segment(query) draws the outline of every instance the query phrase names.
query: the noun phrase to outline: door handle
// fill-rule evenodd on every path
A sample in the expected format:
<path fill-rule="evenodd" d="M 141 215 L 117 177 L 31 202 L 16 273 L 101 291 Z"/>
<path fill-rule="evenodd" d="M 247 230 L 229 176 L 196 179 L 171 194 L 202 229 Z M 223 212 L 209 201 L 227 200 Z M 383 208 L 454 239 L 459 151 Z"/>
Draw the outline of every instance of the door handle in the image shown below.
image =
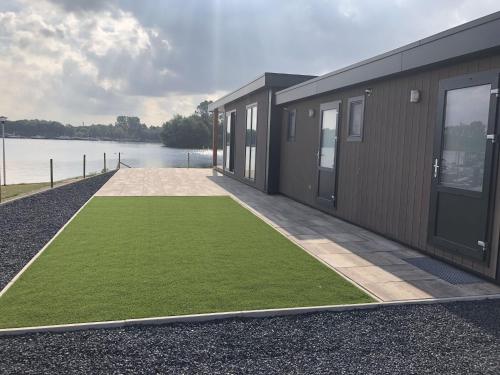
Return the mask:
<path fill-rule="evenodd" d="M 433 176 L 435 177 L 433 178 L 437 178 L 438 172 L 439 167 L 440 169 L 438 158 L 435 158 L 433 166 L 434 170 Z"/>

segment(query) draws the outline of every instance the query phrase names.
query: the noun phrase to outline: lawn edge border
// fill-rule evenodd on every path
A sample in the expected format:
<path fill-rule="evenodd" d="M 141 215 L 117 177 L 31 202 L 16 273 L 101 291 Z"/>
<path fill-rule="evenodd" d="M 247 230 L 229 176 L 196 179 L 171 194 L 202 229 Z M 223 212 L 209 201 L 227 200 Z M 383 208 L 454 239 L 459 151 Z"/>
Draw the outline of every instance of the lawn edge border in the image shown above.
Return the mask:
<path fill-rule="evenodd" d="M 254 209 L 249 205 L 242 201 L 234 195 L 230 194 L 229 196 L 237 203 L 241 206 L 249 211 L 277 232 L 316 260 L 318 261 L 334 272 L 342 278 L 357 288 L 361 290 L 366 294 L 379 303 L 384 302 L 382 299 L 369 290 L 348 277 L 332 266 L 319 257 L 315 254 L 314 254 L 304 247 L 294 239 L 284 233 L 269 219 Z"/>
<path fill-rule="evenodd" d="M 91 201 L 95 195 L 95 192 L 71 217 L 55 234 L 29 261 L 6 285 L 0 292 L 0 298 L 7 292 L 22 275 L 42 254 L 62 232 L 74 219 L 87 205 Z"/>
<path fill-rule="evenodd" d="M 136 326 L 145 326 L 166 325 L 182 323 L 197 323 L 231 319 L 241 319 L 283 317 L 324 312 L 337 312 L 365 310 L 395 306 L 438 304 L 444 304 L 448 303 L 492 300 L 496 300 L 500 299 L 500 294 L 489 295 L 441 298 L 433 298 L 429 299 L 366 303 L 362 304 L 353 304 L 318 306 L 253 310 L 223 312 L 144 318 L 129 319 L 110 321 L 79 323 L 43 326 L 12 328 L 0 329 L 0 337 L 13 336 L 38 333 L 58 333 L 71 332 L 83 330 L 124 328 Z"/>

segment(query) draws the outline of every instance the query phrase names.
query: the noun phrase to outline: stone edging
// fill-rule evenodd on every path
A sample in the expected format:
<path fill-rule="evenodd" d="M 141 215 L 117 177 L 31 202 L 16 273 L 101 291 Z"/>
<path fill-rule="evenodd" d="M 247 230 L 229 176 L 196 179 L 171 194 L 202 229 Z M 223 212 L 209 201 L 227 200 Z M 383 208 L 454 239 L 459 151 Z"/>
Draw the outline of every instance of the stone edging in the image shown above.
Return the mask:
<path fill-rule="evenodd" d="M 415 305 L 458 302 L 475 301 L 495 299 L 500 299 L 500 294 L 495 295 L 485 296 L 458 297 L 437 299 L 416 300 L 389 302 L 378 302 L 363 304 L 353 304 L 326 306 L 303 307 L 274 309 L 254 310 L 227 312 L 171 316 L 110 321 L 68 324 L 47 326 L 29 327 L 0 329 L 0 336 L 13 336 L 27 334 L 50 332 L 68 332 L 93 329 L 107 329 L 146 325 L 163 325 L 179 323 L 189 323 L 215 321 L 218 320 L 240 318 L 265 318 L 325 312 L 336 312 L 364 310 L 394 306 Z"/>
<path fill-rule="evenodd" d="M 69 224 L 83 209 L 90 201 L 94 197 L 94 193 L 73 215 L 56 233 L 36 254 L 9 282 L 0 292 L 0 299 L 8 290 L 21 276 L 36 260 Z"/>

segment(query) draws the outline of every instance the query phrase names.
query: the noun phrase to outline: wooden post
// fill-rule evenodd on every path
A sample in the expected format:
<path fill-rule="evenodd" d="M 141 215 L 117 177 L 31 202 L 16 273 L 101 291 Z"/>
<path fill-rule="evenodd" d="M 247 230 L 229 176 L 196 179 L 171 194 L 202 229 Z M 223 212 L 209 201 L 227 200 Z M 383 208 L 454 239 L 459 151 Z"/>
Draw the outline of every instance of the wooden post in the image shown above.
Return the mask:
<path fill-rule="evenodd" d="M 118 156 L 118 169 L 120 169 L 121 163 L 121 154 L 119 151 Z"/>
<path fill-rule="evenodd" d="M 106 153 L 104 153 L 104 169 L 103 170 L 105 174 L 106 171 Z"/>
<path fill-rule="evenodd" d="M 217 166 L 217 162 L 218 156 L 217 158 L 218 145 L 218 141 L 219 135 L 218 137 L 219 127 L 219 113 L 217 107 L 213 112 L 213 143 L 212 147 L 213 153 L 213 166 L 214 168 Z"/>
<path fill-rule="evenodd" d="M 188 151 L 187 156 L 187 167 L 189 170 L 190 166 L 190 154 Z"/>
<path fill-rule="evenodd" d="M 50 180 L 51 188 L 53 188 L 53 159 L 50 159 Z"/>
<path fill-rule="evenodd" d="M 83 178 L 86 178 L 86 156 L 84 153 L 83 158 Z"/>

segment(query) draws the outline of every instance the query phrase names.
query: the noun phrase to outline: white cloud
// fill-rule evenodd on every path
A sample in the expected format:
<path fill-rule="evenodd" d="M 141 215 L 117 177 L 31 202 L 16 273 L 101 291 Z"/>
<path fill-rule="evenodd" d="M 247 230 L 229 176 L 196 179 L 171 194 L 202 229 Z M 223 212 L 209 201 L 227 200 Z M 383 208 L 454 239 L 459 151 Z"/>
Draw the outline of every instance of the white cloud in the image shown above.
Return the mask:
<path fill-rule="evenodd" d="M 151 48 L 151 43 L 148 30 L 144 29 L 139 23 L 131 14 L 120 11 L 113 12 L 108 11 L 99 14 L 95 19 L 88 20 L 86 17 L 80 29 L 90 28 L 90 35 L 86 35 L 84 40 L 80 41 L 87 51 L 101 57 L 108 55 L 111 52 L 128 52 L 131 57 L 136 57 L 146 50 Z M 152 36 L 158 33 L 151 32 Z"/>
<path fill-rule="evenodd" d="M 136 114 L 142 109 L 147 98 L 133 95 L 125 65 L 146 63 L 151 58 L 152 38 L 156 38 L 169 49 L 169 45 L 165 38 L 157 31 L 143 27 L 133 15 L 120 9 L 108 9 L 95 13 L 64 13 L 58 6 L 43 2 L 34 3 L 26 1 L 18 12 L 0 12 L 0 50 L 3 56 L 0 60 L 0 77 L 3 98 L 0 102 L 0 112 L 6 114 L 11 118 L 45 118 L 74 123 L 98 121 L 112 122 L 116 115 L 124 113 Z M 150 120 L 158 123 L 172 116 L 164 112 L 162 119 L 147 115 Z M 171 76 L 167 68 L 157 70 L 157 77 Z M 155 76 L 151 75 L 150 79 L 155 81 Z M 113 74 L 118 71 L 123 74 Z"/>
<path fill-rule="evenodd" d="M 188 95 L 176 94 L 171 94 L 164 97 L 143 97 L 141 112 L 143 114 L 141 118 L 148 124 L 159 126 L 165 121 L 176 114 L 189 115 L 193 113 L 198 104 L 205 100 L 214 100 L 226 94 L 224 91 L 219 91 L 209 94 Z"/>
<path fill-rule="evenodd" d="M 199 102 L 236 88 L 266 71 L 312 74 L 324 73 L 500 9 L 499 0 L 390 0 L 386 1 L 352 0 L 296 0 L 236 2 L 185 0 L 1 0 L 0 5 L 0 77 L 1 88 L 0 113 L 13 118 L 42 118 L 75 123 L 112 122 L 118 114 L 139 115 L 147 124 L 158 125 L 176 114 L 191 114 Z"/>

